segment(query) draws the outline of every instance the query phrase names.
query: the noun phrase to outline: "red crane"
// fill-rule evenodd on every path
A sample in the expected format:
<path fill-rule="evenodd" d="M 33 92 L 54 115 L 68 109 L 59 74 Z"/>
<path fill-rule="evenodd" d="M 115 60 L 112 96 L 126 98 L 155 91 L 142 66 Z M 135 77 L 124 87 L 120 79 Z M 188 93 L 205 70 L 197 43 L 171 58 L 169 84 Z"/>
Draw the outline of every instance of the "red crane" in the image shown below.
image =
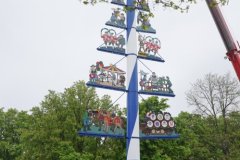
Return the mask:
<path fill-rule="evenodd" d="M 237 47 L 236 43 L 235 43 L 228 27 L 226 23 L 219 7 L 215 0 L 206 0 L 206 2 L 208 6 L 214 20 L 220 34 L 225 46 L 227 53 L 226 52 L 227 57 L 231 62 L 237 75 L 239 80 L 240 80 L 240 52 Z"/>

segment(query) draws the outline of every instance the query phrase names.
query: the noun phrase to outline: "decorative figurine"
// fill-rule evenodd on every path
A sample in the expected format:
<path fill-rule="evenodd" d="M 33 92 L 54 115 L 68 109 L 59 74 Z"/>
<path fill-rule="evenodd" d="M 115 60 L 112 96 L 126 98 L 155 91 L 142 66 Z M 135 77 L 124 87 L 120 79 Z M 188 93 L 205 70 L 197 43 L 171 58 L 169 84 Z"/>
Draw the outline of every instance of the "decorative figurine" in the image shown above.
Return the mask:
<path fill-rule="evenodd" d="M 144 86 L 146 86 L 147 80 L 147 75 L 148 73 L 143 72 L 145 71 L 140 70 L 140 76 L 141 78 L 139 83 L 142 91 L 143 89 L 144 91 Z"/>
<path fill-rule="evenodd" d="M 89 73 L 90 81 L 90 82 L 95 83 L 97 79 L 97 73 L 96 66 L 94 65 L 92 65 L 90 69 L 90 75 Z"/>
<path fill-rule="evenodd" d="M 121 111 L 109 110 L 100 109 L 96 110 L 92 110 L 88 109 L 83 115 L 83 130 L 82 128 L 81 132 L 96 134 L 102 134 L 117 135 L 121 135 L 123 136 L 125 131 L 124 130 L 123 118 L 120 116 L 122 115 Z M 117 111 L 117 115 L 116 113 Z"/>
<path fill-rule="evenodd" d="M 139 91 L 154 92 L 169 93 L 173 93 L 172 88 L 171 90 L 172 84 L 168 76 L 166 78 L 164 77 L 158 77 L 155 72 L 152 72 L 152 75 L 149 76 L 149 78 L 147 77 L 148 73 L 145 73 L 145 72 L 141 70 L 140 73 L 140 80 L 139 84 L 141 88 L 141 90 Z"/>
<path fill-rule="evenodd" d="M 151 111 L 147 112 L 144 118 L 140 118 L 140 137 L 149 136 L 166 135 L 176 134 L 175 133 L 175 123 L 172 118 L 170 113 L 166 112 L 159 111 L 157 112 L 156 112 Z"/>
<path fill-rule="evenodd" d="M 103 46 L 99 47 L 98 50 L 109 52 L 112 52 L 116 54 L 120 54 L 125 55 L 125 49 L 124 47 L 126 42 L 125 41 L 125 37 L 121 34 L 122 35 L 117 35 L 115 30 L 111 29 L 103 28 L 101 31 L 101 38 L 102 38 L 104 43 Z"/>
<path fill-rule="evenodd" d="M 150 23 L 149 18 L 150 18 L 148 14 L 141 11 L 139 11 L 137 18 L 137 24 L 139 24 L 141 25 L 136 27 L 137 31 L 142 32 L 152 33 L 156 33 L 156 30 L 152 28 Z"/>
<path fill-rule="evenodd" d="M 137 3 L 137 8 L 141 10 L 148 11 L 150 10 L 149 7 L 147 0 L 138 0 Z"/>
<path fill-rule="evenodd" d="M 109 21 L 105 23 L 107 24 L 105 25 L 109 25 L 115 27 L 122 28 L 126 28 L 125 19 L 126 19 L 125 16 L 124 11 L 123 13 L 122 9 L 118 8 L 112 8 L 113 12 Z"/>
<path fill-rule="evenodd" d="M 83 126 L 84 126 L 83 130 L 85 131 L 89 130 L 87 131 L 91 130 L 90 127 L 90 120 L 88 111 L 85 111 L 83 115 Z"/>
<path fill-rule="evenodd" d="M 91 84 L 99 85 L 103 86 L 107 86 L 115 88 L 120 88 L 124 89 L 125 87 L 125 76 L 123 75 L 127 74 L 122 70 L 116 67 L 115 65 L 105 66 L 104 65 L 102 61 L 100 61 L 95 63 L 97 64 L 90 67 L 89 82 Z"/>
<path fill-rule="evenodd" d="M 158 38 L 154 38 L 150 36 L 144 37 L 146 36 L 139 35 L 138 38 L 139 43 L 139 47 L 138 56 L 143 57 L 147 59 L 149 58 L 150 59 L 157 59 L 161 60 L 163 59 L 159 56 L 158 52 L 161 47 L 161 43 L 159 39 Z"/>

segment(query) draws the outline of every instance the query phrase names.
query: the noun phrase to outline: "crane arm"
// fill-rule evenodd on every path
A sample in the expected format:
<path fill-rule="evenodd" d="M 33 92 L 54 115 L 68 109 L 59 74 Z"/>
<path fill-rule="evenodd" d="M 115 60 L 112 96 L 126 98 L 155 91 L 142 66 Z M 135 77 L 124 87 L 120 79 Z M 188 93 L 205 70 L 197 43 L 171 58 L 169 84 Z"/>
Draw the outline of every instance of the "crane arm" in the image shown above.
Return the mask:
<path fill-rule="evenodd" d="M 237 75 L 239 80 L 240 80 L 240 52 L 237 47 L 235 43 L 228 27 L 225 21 L 221 11 L 217 3 L 216 4 L 216 0 L 206 0 L 206 2 L 208 6 L 214 20 L 219 32 L 224 43 L 225 47 L 227 51 L 227 56 L 230 61 L 231 61 L 235 71 Z"/>

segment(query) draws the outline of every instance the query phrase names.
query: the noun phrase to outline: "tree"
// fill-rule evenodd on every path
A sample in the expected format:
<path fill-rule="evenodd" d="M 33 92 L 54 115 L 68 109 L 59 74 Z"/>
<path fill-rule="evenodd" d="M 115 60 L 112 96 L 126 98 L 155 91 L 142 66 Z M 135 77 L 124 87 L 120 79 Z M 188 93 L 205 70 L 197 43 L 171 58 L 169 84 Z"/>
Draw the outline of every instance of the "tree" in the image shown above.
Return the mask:
<path fill-rule="evenodd" d="M 192 88 L 186 93 L 187 101 L 189 105 L 195 107 L 195 112 L 209 118 L 209 123 L 213 122 L 213 126 L 215 129 L 216 133 L 218 133 L 220 137 L 222 151 L 226 157 L 229 155 L 230 150 L 229 146 L 228 131 L 228 117 L 230 113 L 234 111 L 239 110 L 240 98 L 240 89 L 238 81 L 235 79 L 231 78 L 230 74 L 226 74 L 222 76 L 215 74 L 208 74 L 202 79 L 197 79 L 196 83 L 192 84 Z"/>
<path fill-rule="evenodd" d="M 29 121 L 29 116 L 27 113 L 27 112 L 22 111 L 20 112 L 15 109 L 10 109 L 6 112 L 5 113 L 1 107 L 0 110 L 0 159 L 6 160 L 11 159 L 15 159 L 20 155 L 22 154 L 22 145 L 20 142 L 20 138 L 22 133 L 22 129 L 24 129 L 28 128 Z"/>
<path fill-rule="evenodd" d="M 29 128 L 24 130 L 21 136 L 21 143 L 23 146 L 23 154 L 18 159 L 29 159 L 35 160 L 46 159 L 63 160 L 72 159 L 76 160 L 105 159 L 119 159 L 115 157 L 123 158 L 124 154 L 119 155 L 119 152 L 124 153 L 125 148 L 125 141 L 121 140 L 117 141 L 106 138 L 104 139 L 93 137 L 83 137 L 78 135 L 77 132 L 82 128 L 82 114 L 88 109 L 98 109 L 100 106 L 107 109 L 111 106 L 117 108 L 117 105 L 112 106 L 110 97 L 105 95 L 101 98 L 98 97 L 94 88 L 87 87 L 83 81 L 78 81 L 72 86 L 68 88 L 67 87 L 63 93 L 58 93 L 54 91 L 49 91 L 49 93 L 41 103 L 40 107 L 34 107 L 31 111 L 32 113 L 30 118 L 31 122 Z"/>

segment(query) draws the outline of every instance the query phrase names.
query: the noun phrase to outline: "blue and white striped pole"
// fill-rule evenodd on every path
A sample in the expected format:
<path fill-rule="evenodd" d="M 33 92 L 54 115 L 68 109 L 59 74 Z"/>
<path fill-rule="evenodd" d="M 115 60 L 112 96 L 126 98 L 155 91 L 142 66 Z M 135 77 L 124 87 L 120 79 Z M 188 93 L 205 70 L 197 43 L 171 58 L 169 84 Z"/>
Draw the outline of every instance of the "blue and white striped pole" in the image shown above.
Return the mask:
<path fill-rule="evenodd" d="M 127 81 L 128 85 L 127 106 L 127 160 L 140 160 L 140 150 L 139 131 L 139 115 L 138 94 L 138 79 L 137 58 L 137 45 L 136 24 L 136 20 L 135 9 L 131 10 L 128 10 L 127 13 L 127 66 Z M 134 6 L 134 1 L 132 0 L 127 0 L 127 6 Z"/>

